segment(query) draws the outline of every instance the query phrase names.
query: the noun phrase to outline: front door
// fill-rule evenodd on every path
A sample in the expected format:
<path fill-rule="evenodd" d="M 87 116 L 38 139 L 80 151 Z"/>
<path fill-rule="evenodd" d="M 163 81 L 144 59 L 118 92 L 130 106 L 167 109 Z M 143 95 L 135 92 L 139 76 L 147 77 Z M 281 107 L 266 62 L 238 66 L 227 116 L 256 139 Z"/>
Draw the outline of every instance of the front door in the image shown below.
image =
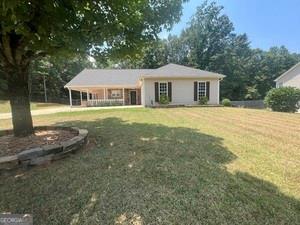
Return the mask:
<path fill-rule="evenodd" d="M 136 105 L 136 91 L 130 91 L 130 104 L 132 105 Z"/>

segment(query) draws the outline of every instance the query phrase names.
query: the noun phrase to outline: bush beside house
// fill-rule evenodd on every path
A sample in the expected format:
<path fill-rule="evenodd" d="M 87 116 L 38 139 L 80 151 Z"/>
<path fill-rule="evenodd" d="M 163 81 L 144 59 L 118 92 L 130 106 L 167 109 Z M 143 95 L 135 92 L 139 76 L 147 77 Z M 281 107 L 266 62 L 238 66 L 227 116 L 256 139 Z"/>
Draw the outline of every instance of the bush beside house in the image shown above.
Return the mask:
<path fill-rule="evenodd" d="M 199 99 L 199 105 L 207 105 L 208 101 L 208 98 L 205 96 L 201 96 Z"/>
<path fill-rule="evenodd" d="M 222 100 L 222 105 L 225 106 L 229 107 L 233 105 L 232 104 L 230 100 L 226 98 Z"/>
<path fill-rule="evenodd" d="M 286 112 L 295 112 L 299 109 L 300 105 L 300 89 L 298 89 L 294 87 L 281 87 L 279 88 L 274 88 L 269 91 L 266 96 L 264 101 L 267 107 L 271 108 L 273 111 Z"/>
<path fill-rule="evenodd" d="M 165 105 L 169 104 L 169 100 L 168 96 L 164 95 L 161 95 L 159 101 L 159 102 L 161 105 Z"/>

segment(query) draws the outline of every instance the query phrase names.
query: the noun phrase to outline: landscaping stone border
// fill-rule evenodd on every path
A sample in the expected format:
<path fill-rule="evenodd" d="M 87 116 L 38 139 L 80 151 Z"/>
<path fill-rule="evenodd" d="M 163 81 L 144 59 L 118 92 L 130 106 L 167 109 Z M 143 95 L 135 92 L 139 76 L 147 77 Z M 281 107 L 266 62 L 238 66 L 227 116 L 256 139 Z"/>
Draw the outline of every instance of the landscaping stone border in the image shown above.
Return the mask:
<path fill-rule="evenodd" d="M 17 154 L 9 156 L 0 157 L 0 170 L 7 170 L 19 167 L 24 167 L 26 168 L 30 166 L 40 165 L 49 163 L 52 161 L 60 159 L 69 155 L 67 154 L 73 153 L 79 149 L 85 144 L 87 143 L 88 130 L 84 129 L 80 129 L 76 127 L 71 127 L 49 126 L 40 126 L 35 128 L 35 130 L 68 130 L 72 132 L 75 131 L 77 135 L 69 140 L 61 142 L 60 144 L 46 145 L 29 149 L 24 150 Z M 4 130 L 0 132 L 0 136 L 12 134 L 12 130 Z"/>

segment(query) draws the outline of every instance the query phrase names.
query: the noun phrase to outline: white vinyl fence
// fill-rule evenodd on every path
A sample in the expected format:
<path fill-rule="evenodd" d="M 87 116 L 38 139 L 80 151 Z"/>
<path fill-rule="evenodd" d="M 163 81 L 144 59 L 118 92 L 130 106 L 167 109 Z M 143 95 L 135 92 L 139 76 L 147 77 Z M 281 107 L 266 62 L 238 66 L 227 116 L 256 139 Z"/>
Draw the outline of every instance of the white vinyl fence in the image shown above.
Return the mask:
<path fill-rule="evenodd" d="M 124 101 L 123 99 L 91 99 L 93 100 L 88 100 L 86 103 L 86 105 L 91 107 L 100 106 L 112 106 L 123 105 Z"/>

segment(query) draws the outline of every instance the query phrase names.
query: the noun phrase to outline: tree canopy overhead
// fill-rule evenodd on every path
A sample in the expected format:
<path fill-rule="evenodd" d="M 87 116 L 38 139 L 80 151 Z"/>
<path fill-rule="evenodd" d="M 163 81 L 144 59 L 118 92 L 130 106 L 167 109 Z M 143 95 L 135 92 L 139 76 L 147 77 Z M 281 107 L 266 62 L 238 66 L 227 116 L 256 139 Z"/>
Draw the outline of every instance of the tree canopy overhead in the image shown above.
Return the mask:
<path fill-rule="evenodd" d="M 10 99 L 13 117 L 14 135 L 26 135 L 33 132 L 32 122 L 29 105 L 28 90 L 29 67 L 32 60 L 42 56 L 51 55 L 68 55 L 85 52 L 98 57 L 120 57 L 128 54 L 132 55 L 139 51 L 141 46 L 147 42 L 156 39 L 157 35 L 163 28 L 168 29 L 180 18 L 183 0 L 97 0 L 26 0 L 1 0 L 0 9 L 0 64 L 3 74 L 0 78 L 6 80 L 8 87 L 8 94 Z"/>
<path fill-rule="evenodd" d="M 10 54 L 8 43 L 13 40 L 19 48 L 16 54 L 26 51 L 26 58 L 46 53 L 49 54 L 65 52 L 67 53 L 77 51 L 91 52 L 95 54 L 104 53 L 128 53 L 133 50 L 136 51 L 138 46 L 150 40 L 154 40 L 162 28 L 169 29 L 173 23 L 179 20 L 180 16 L 182 0 L 171 0 L 167 1 L 159 0 L 154 1 L 146 0 L 133 1 L 131 0 L 97 1 L 91 0 L 53 0 L 55 1 L 41 0 L 26 1 L 20 0 L 3 0 L 0 6 L 1 20 L 1 28 L 2 46 L 5 51 L 4 58 L 8 60 L 12 63 L 14 56 Z M 23 60 L 19 54 L 19 60 Z"/>

